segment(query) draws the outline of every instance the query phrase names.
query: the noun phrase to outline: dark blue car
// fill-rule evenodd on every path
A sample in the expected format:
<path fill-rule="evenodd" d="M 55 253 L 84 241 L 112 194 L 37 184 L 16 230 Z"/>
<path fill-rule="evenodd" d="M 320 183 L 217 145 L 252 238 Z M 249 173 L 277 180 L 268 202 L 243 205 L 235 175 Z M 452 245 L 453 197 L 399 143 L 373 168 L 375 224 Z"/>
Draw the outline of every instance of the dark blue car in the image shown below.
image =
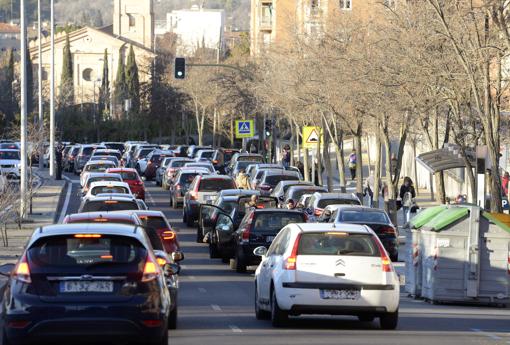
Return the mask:
<path fill-rule="evenodd" d="M 171 303 L 171 297 L 165 281 L 165 274 L 174 267 L 160 267 L 161 259 L 155 255 L 143 227 L 115 224 L 65 224 L 45 227 L 36 230 L 29 241 L 25 251 L 16 265 L 4 265 L 0 267 L 0 272 L 9 277 L 2 304 L 3 332 L 3 345 L 69 341 L 73 343 L 126 342 L 160 345 L 168 343 L 168 321 Z"/>

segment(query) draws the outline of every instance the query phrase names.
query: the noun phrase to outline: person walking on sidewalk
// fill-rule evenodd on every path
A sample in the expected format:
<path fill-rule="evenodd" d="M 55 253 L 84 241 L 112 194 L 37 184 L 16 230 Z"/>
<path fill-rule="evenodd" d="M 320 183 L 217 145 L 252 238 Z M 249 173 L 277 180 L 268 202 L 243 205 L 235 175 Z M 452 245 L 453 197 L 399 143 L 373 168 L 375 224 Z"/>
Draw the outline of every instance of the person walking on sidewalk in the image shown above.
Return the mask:
<path fill-rule="evenodd" d="M 399 195 L 402 201 L 402 207 L 404 215 L 404 223 L 409 223 L 411 210 L 414 204 L 416 195 L 414 187 L 411 178 L 406 176 L 402 185 L 400 191 Z"/>
<path fill-rule="evenodd" d="M 508 190 L 510 178 L 509 172 L 505 172 L 503 177 L 502 180 L 502 190 L 504 194 L 502 195 L 508 197 Z"/>
<path fill-rule="evenodd" d="M 351 174 L 351 180 L 353 180 L 356 178 L 356 174 L 357 156 L 356 151 L 354 148 L 349 156 L 348 166 Z"/>
<path fill-rule="evenodd" d="M 375 177 L 373 173 L 374 172 L 371 172 L 369 177 L 366 179 L 365 183 L 364 192 L 364 196 L 368 196 L 369 198 L 369 207 L 374 207 L 374 197 L 378 198 L 379 197 L 374 195 L 375 187 Z M 379 188 L 380 191 L 382 186 L 381 182 L 380 178 L 378 182 Z"/>
<path fill-rule="evenodd" d="M 290 146 L 287 144 L 286 144 L 283 149 L 282 152 L 282 165 L 286 168 L 290 166 L 291 156 L 290 150 Z"/>

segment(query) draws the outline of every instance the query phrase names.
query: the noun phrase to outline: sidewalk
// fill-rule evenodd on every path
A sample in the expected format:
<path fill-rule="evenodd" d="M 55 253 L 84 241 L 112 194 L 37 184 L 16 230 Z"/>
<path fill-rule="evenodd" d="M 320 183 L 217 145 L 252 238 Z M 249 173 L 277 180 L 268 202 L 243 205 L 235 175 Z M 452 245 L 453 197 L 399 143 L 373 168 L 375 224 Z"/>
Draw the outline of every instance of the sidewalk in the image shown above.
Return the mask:
<path fill-rule="evenodd" d="M 7 225 L 7 238 L 8 246 L 3 246 L 3 243 L 0 243 L 0 264 L 16 261 L 17 257 L 21 252 L 28 239 L 36 228 L 54 223 L 57 216 L 57 211 L 59 202 L 61 195 L 65 189 L 66 181 L 57 181 L 50 177 L 48 169 L 40 170 L 34 167 L 34 171 L 41 179 L 41 184 L 34 194 L 32 205 L 32 214 L 28 214 L 28 219 L 23 222 L 20 229 L 17 223 L 14 222 Z"/>

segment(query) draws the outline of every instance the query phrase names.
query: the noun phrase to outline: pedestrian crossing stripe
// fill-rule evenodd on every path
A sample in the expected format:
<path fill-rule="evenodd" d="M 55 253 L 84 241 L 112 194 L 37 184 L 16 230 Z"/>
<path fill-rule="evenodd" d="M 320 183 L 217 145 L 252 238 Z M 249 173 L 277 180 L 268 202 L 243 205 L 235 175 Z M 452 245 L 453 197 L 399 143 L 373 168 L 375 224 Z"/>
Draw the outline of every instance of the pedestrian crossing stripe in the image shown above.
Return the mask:
<path fill-rule="evenodd" d="M 255 133 L 254 122 L 253 120 L 238 120 L 236 121 L 235 130 L 235 135 L 237 139 L 246 138 L 250 138 L 254 137 Z"/>
<path fill-rule="evenodd" d="M 306 141 L 309 144 L 317 144 L 319 141 L 319 136 L 315 128 L 310 132 L 310 134 Z"/>

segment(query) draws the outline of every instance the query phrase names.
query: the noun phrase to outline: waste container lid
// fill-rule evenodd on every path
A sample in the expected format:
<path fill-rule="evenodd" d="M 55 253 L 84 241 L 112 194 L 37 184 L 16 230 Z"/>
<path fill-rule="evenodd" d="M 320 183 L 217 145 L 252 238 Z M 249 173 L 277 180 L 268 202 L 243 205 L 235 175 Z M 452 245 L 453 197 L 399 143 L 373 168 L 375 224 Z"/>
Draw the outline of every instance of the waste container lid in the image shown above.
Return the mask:
<path fill-rule="evenodd" d="M 428 228 L 432 231 L 440 231 L 449 225 L 463 218 L 469 214 L 469 207 L 464 207 L 455 206 L 445 209 L 424 225 L 424 227 Z"/>
<path fill-rule="evenodd" d="M 431 220 L 438 214 L 445 210 L 447 207 L 444 205 L 440 205 L 438 206 L 430 207 L 425 209 L 417 214 L 414 218 L 412 218 L 410 222 L 411 228 L 416 229 L 420 228 Z"/>
<path fill-rule="evenodd" d="M 498 226 L 508 233 L 510 233 L 510 215 L 502 213 L 495 213 L 483 212 L 482 215 L 484 217 Z"/>

